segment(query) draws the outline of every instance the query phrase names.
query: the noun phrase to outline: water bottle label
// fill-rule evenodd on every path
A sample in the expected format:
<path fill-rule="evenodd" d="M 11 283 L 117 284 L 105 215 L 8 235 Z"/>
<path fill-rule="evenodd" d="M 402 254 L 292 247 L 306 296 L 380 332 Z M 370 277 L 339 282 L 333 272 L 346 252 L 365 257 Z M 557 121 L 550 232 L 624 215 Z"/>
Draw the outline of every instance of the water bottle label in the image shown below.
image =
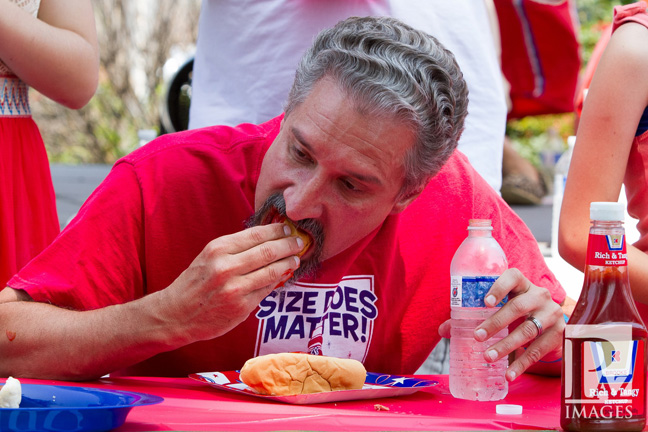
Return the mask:
<path fill-rule="evenodd" d="M 451 307 L 485 307 L 484 298 L 493 284 L 500 276 L 451 276 Z M 496 306 L 500 307 L 508 301 L 508 295 Z"/>

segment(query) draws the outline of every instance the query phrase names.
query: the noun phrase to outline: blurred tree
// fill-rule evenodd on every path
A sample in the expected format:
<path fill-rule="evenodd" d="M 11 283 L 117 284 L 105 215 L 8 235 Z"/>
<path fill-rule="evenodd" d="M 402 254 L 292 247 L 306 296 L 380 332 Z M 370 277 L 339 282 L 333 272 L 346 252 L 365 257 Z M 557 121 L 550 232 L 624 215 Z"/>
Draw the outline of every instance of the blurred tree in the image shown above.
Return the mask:
<path fill-rule="evenodd" d="M 173 47 L 187 49 L 194 46 L 197 35 L 200 0 L 101 0 L 94 3 L 101 56 L 100 84 L 96 94 L 87 106 L 78 111 L 68 110 L 31 90 L 32 113 L 39 125 L 52 162 L 67 163 L 111 163 L 136 148 L 138 142 L 137 133 L 139 129 L 159 129 L 159 112 L 164 96 L 162 68 Z M 546 139 L 545 131 L 552 127 L 564 138 L 573 133 L 573 114 L 529 117 L 508 123 L 507 130 L 519 152 L 538 164 L 538 150 Z M 583 63 L 584 67 L 603 27 L 611 20 L 613 6 L 630 3 L 635 0 L 577 0 Z"/>
<path fill-rule="evenodd" d="M 30 94 L 34 118 L 39 125 L 52 162 L 67 163 L 111 163 L 136 148 L 138 143 L 137 133 L 138 129 L 157 129 L 159 124 L 159 111 L 164 95 L 162 70 L 174 46 L 184 50 L 192 50 L 196 40 L 200 7 L 200 0 L 155 0 L 146 2 L 134 0 L 103 0 L 94 3 L 95 13 L 100 49 L 100 82 L 96 94 L 87 106 L 77 111 L 66 109 L 44 97 L 32 90 Z"/>

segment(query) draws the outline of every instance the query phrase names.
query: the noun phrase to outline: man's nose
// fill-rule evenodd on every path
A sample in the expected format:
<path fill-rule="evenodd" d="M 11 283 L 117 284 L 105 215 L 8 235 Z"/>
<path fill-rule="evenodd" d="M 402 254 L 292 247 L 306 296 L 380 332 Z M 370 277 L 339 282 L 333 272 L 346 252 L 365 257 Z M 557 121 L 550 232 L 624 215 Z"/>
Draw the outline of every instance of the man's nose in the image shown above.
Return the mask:
<path fill-rule="evenodd" d="M 322 215 L 323 203 L 326 191 L 326 181 L 316 176 L 314 176 L 305 181 L 296 182 L 284 191 L 284 197 L 286 205 L 286 215 L 292 220 L 296 221 L 310 218 L 314 219 L 318 218 Z"/>

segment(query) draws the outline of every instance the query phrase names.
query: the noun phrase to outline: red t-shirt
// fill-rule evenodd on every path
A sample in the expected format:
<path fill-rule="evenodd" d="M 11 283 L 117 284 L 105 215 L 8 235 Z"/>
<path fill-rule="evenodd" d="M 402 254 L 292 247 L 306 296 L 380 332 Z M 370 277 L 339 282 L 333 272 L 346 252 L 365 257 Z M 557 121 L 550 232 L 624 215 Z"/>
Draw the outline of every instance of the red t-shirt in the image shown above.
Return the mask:
<path fill-rule="evenodd" d="M 450 280 L 449 267 L 453 254 L 466 235 L 469 218 L 492 218 L 495 238 L 501 243 L 512 267 L 518 267 L 534 284 L 550 288 L 555 302 L 561 302 L 566 294 L 546 266 L 532 233 L 470 165 L 464 155 L 457 151 L 425 190 L 403 213 L 391 216 L 369 236 L 325 263 L 317 279 L 289 286 L 266 297 L 247 320 L 222 337 L 193 344 L 159 355 L 116 373 L 132 375 L 185 375 L 189 373 L 234 370 L 255 355 L 280 351 L 308 351 L 308 343 L 321 343 L 323 354 L 360 359 L 370 371 L 389 373 L 414 373 L 439 340 L 438 326 L 449 317 Z M 253 210 L 255 188 L 263 156 L 279 131 L 279 117 L 259 126 L 246 124 L 235 127 L 213 127 L 163 136 L 120 160 L 54 243 L 10 281 L 9 286 L 26 291 L 37 301 L 84 310 L 130 301 L 169 286 L 212 239 L 241 230 Z"/>

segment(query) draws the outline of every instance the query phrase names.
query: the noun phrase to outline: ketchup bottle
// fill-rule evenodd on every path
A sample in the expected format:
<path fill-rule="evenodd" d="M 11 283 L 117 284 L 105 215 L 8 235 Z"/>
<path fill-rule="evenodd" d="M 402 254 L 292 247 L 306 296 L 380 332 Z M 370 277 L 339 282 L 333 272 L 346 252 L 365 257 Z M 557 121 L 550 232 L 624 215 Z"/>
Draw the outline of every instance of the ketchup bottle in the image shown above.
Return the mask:
<path fill-rule="evenodd" d="M 646 344 L 647 332 L 637 310 L 630 291 L 624 229 L 622 223 L 624 219 L 624 206 L 618 203 L 604 202 L 592 202 L 590 208 L 590 216 L 592 223 L 589 234 L 584 284 L 578 302 L 566 327 L 563 342 L 562 382 L 561 395 L 561 427 L 569 431 L 639 431 L 644 428 L 646 419 Z"/>

